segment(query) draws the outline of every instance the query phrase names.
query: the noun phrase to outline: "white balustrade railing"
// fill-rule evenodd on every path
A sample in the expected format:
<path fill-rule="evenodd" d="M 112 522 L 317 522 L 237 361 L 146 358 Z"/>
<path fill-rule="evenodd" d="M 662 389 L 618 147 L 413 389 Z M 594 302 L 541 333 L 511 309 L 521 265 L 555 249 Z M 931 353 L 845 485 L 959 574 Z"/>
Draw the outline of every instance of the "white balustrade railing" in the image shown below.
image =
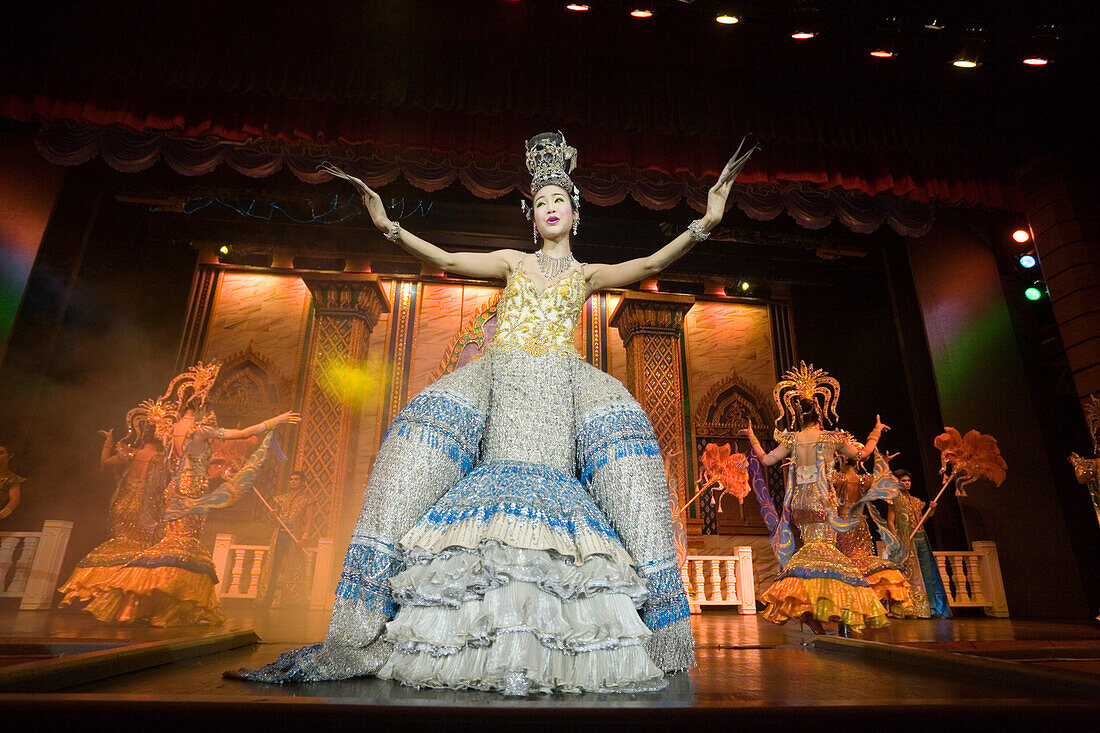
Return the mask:
<path fill-rule="evenodd" d="M 689 555 L 681 568 L 681 575 L 688 598 L 692 613 L 700 613 L 703 606 L 738 606 L 742 614 L 756 614 L 755 588 L 752 565 L 752 549 L 748 546 L 737 546 L 735 556 Z"/>
<path fill-rule="evenodd" d="M 257 599 L 259 595 L 260 581 L 265 561 L 272 549 L 269 545 L 234 544 L 232 534 L 218 534 L 215 539 L 214 550 L 212 557 L 219 581 L 215 589 L 221 599 Z M 332 596 L 329 578 L 333 560 L 333 541 L 328 538 L 321 538 L 316 547 L 306 549 L 310 557 L 309 570 L 311 577 L 309 602 L 311 609 L 322 609 L 331 604 Z"/>
<path fill-rule="evenodd" d="M 1008 618 L 1009 614 L 995 542 L 974 541 L 971 551 L 937 551 L 933 553 L 951 607 L 983 607 L 987 616 Z"/>
<path fill-rule="evenodd" d="M 40 532 L 6 531 L 0 532 L 0 597 L 21 597 L 20 610 L 45 610 L 50 608 L 58 576 L 73 526 L 72 522 L 60 520 L 46 520 Z"/>

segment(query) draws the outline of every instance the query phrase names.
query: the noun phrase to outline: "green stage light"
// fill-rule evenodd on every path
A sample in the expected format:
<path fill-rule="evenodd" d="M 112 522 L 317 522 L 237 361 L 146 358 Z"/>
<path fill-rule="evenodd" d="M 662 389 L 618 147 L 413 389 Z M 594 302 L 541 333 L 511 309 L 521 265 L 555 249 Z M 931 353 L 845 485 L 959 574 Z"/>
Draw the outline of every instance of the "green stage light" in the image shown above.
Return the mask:
<path fill-rule="evenodd" d="M 1038 287 L 1034 285 L 1027 288 L 1024 292 L 1026 298 L 1031 301 L 1035 301 L 1039 300 L 1042 296 L 1042 290 Z"/>

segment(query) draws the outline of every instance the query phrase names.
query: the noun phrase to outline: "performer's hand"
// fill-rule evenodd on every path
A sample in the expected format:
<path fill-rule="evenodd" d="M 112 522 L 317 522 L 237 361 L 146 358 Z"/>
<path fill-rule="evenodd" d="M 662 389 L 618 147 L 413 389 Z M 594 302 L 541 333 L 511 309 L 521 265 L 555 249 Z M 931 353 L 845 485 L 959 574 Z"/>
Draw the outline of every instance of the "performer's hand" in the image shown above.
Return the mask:
<path fill-rule="evenodd" d="M 876 424 L 874 430 L 880 431 L 880 434 L 886 432 L 891 428 L 887 425 L 883 424 L 879 415 L 876 415 Z"/>
<path fill-rule="evenodd" d="M 380 196 L 359 178 L 349 174 L 325 160 L 318 168 L 333 176 L 346 180 L 356 188 L 376 228 L 383 232 L 388 232 L 393 227 L 393 223 L 387 216 L 384 205 Z"/>
<path fill-rule="evenodd" d="M 362 201 L 376 228 L 383 232 L 387 232 L 393 227 L 393 223 L 389 218 L 386 212 L 385 207 L 379 194 L 368 186 L 360 178 L 345 174 L 346 180 L 353 184 L 360 194 Z"/>
<path fill-rule="evenodd" d="M 740 429 L 739 433 L 749 438 L 754 437 L 754 433 L 752 424 L 750 419 L 746 428 Z"/>
<path fill-rule="evenodd" d="M 275 420 L 280 424 L 286 423 L 295 424 L 301 422 L 301 415 L 296 412 L 288 411 L 276 417 Z"/>
<path fill-rule="evenodd" d="M 109 442 L 113 443 L 113 428 L 108 430 L 101 430 L 97 431 L 99 435 L 103 437 L 105 442 Z"/>
<path fill-rule="evenodd" d="M 703 219 L 708 230 L 714 228 L 722 219 L 726 208 L 727 200 L 736 176 L 729 175 L 735 162 L 732 158 L 722 170 L 717 182 L 709 190 L 706 210 Z"/>

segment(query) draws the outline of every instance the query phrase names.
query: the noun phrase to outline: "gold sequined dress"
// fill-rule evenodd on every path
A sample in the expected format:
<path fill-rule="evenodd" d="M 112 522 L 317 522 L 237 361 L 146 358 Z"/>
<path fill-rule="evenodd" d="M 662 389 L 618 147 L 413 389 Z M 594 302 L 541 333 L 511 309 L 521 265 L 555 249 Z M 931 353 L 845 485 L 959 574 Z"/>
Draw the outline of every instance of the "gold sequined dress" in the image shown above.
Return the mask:
<path fill-rule="evenodd" d="M 226 620 L 214 588 L 218 580 L 210 553 L 199 539 L 205 520 L 205 514 L 191 514 L 167 523 L 161 540 L 141 552 L 104 582 L 96 596 L 84 609 L 102 621 L 129 622 L 140 621 L 155 626 L 174 626 L 221 623 Z M 183 437 L 183 455 L 177 457 L 177 466 L 164 491 L 164 505 L 169 506 L 180 500 L 197 499 L 206 493 L 211 447 L 209 440 L 195 438 L 193 429 Z"/>
<path fill-rule="evenodd" d="M 391 425 L 375 463 L 359 521 L 350 543 L 326 642 L 286 654 L 267 668 L 234 673 L 241 678 L 271 682 L 325 680 L 372 674 L 413 686 L 493 690 L 519 695 L 543 692 L 645 692 L 665 687 L 664 673 L 694 666 L 694 650 L 687 603 L 676 558 L 664 466 L 651 423 L 620 382 L 579 359 L 572 337 L 587 292 L 582 270 L 574 268 L 539 292 L 526 268 L 535 258 L 528 258 L 511 273 L 498 305 L 496 332 L 484 356 L 442 378 L 414 398 Z"/>
<path fill-rule="evenodd" d="M 63 607 L 91 600 L 101 593 L 111 593 L 108 582 L 123 566 L 156 543 L 157 535 L 154 525 L 159 513 L 158 508 L 166 480 L 163 453 L 136 455 L 133 449 L 121 453 L 126 462 L 118 480 L 116 490 L 110 502 L 108 515 L 109 538 L 79 561 L 71 577 L 59 590 L 64 596 L 58 606 Z"/>
<path fill-rule="evenodd" d="M 777 440 L 789 446 L 794 463 L 790 467 L 784 514 L 798 531 L 800 542 L 797 550 L 782 569 L 773 585 L 761 595 L 760 600 L 768 605 L 761 615 L 768 620 L 780 624 L 809 614 L 818 621 L 842 621 L 854 629 L 882 627 L 888 624 L 885 610 L 862 572 L 837 546 L 837 532 L 831 520 L 837 516 L 838 499 L 826 476 L 826 471 L 838 447 L 851 437 L 842 431 L 822 431 L 812 444 L 799 445 L 796 433 L 776 431 Z"/>

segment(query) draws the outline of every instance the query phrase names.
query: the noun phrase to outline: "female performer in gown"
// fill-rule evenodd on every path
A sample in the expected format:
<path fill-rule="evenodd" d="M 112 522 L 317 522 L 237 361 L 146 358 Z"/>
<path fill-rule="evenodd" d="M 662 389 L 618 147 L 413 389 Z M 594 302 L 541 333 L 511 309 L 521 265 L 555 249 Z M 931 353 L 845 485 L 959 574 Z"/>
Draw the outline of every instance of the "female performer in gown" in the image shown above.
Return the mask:
<path fill-rule="evenodd" d="M 576 152 L 559 133 L 546 133 L 527 142 L 527 165 L 532 175 L 534 237 L 543 245 L 533 256 L 509 248 L 485 253 L 449 253 L 410 233 L 388 217 L 379 195 L 352 176 L 376 228 L 411 253 L 446 272 L 507 281 L 498 306 L 496 331 L 483 357 L 445 376 L 416 396 L 393 422 L 378 454 L 345 561 L 326 642 L 286 654 L 262 670 L 243 670 L 229 675 L 268 682 L 338 679 L 372 674 L 414 686 L 495 690 L 510 694 L 557 691 L 651 691 L 665 687 L 664 674 L 694 666 L 694 644 L 672 536 L 670 507 L 663 463 L 651 423 L 620 382 L 581 360 L 572 340 L 580 310 L 590 293 L 652 277 L 704 239 L 722 217 L 738 163 L 732 160 L 709 192 L 706 213 L 653 255 L 613 265 L 578 263 L 571 254 L 571 238 L 579 221 L 579 197 L 570 178 Z"/>
<path fill-rule="evenodd" d="M 766 454 L 750 426 L 744 431 L 757 458 L 766 467 L 790 457 L 782 518 L 783 526 L 776 549 L 782 569 L 774 584 L 759 597 L 767 605 L 761 616 L 780 625 L 793 618 L 803 621 L 816 633 L 824 633 L 822 622 L 838 621 L 838 633 L 857 636 L 864 627 L 880 627 L 888 624 L 885 611 L 863 574 L 837 547 L 837 533 L 850 530 L 860 521 L 838 514 L 838 498 L 826 475 L 838 451 L 845 456 L 862 460 L 872 454 L 885 427 L 878 419 L 864 446 L 859 446 L 848 433 L 831 426 L 837 420 L 836 407 L 840 384 L 825 372 L 803 362 L 798 368 L 791 368 L 773 390 L 773 397 L 781 413 L 774 436 L 780 445 Z M 794 553 L 794 536 L 788 525 L 798 528 L 799 548 Z"/>
<path fill-rule="evenodd" d="M 157 541 L 155 522 L 159 517 L 161 497 L 167 478 L 164 462 L 164 446 L 155 434 L 155 426 L 148 421 L 143 406 L 132 410 L 127 414 L 128 436 L 116 445 L 112 430 L 100 431 L 105 440 L 101 451 L 100 466 L 117 470 L 116 489 L 111 499 L 108 516 L 110 536 L 81 560 L 68 581 L 58 589 L 63 595 L 59 608 L 88 601 L 107 588 L 106 583 L 115 573 Z"/>

